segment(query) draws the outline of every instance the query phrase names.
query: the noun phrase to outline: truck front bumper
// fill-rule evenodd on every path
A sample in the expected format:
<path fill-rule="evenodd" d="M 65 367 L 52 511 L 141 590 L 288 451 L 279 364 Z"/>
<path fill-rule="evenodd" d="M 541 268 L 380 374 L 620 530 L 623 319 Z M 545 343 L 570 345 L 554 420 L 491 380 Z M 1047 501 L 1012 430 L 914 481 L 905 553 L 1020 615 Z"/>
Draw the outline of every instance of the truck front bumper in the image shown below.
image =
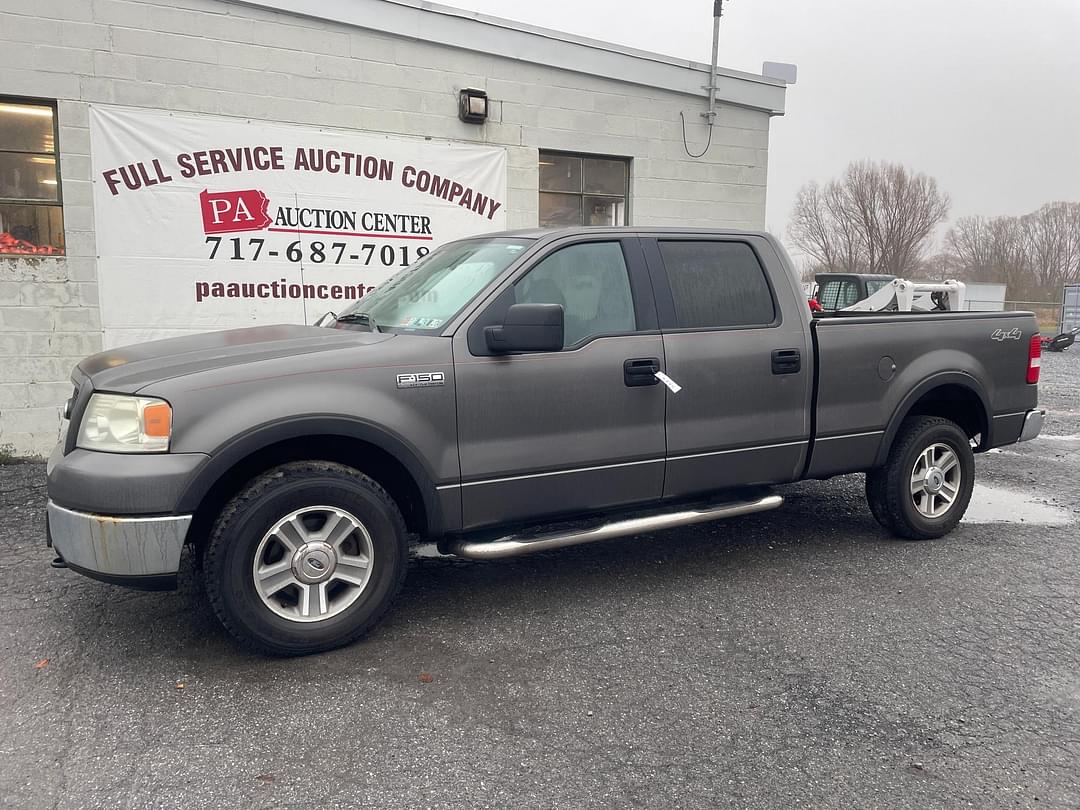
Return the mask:
<path fill-rule="evenodd" d="M 1036 409 L 1028 412 L 1026 415 L 1020 437 L 1018 441 L 1022 442 L 1036 438 L 1040 433 L 1044 422 L 1046 413 L 1045 409 Z"/>
<path fill-rule="evenodd" d="M 208 457 L 201 454 L 118 454 L 75 449 L 65 454 L 63 440 L 50 456 L 47 467 L 48 502 L 47 521 L 49 540 L 69 568 L 96 579 L 137 588 L 158 590 L 175 588 L 180 557 L 193 516 L 178 507 L 179 498 Z"/>
<path fill-rule="evenodd" d="M 117 517 L 75 511 L 60 506 L 49 499 L 47 506 L 47 528 L 49 541 L 69 568 L 95 579 L 142 589 L 163 590 L 175 588 L 181 553 L 192 518 L 188 515 L 153 517 Z"/>

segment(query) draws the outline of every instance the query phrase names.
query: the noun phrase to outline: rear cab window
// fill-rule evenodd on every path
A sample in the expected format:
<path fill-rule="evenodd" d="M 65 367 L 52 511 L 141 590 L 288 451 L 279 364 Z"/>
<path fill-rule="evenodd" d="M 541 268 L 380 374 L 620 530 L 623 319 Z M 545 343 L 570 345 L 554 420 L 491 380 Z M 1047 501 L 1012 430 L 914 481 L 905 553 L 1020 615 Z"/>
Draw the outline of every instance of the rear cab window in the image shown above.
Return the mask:
<path fill-rule="evenodd" d="M 777 322 L 777 307 L 764 270 L 752 248 L 746 242 L 710 240 L 661 240 L 657 244 L 670 287 L 674 312 L 674 329 L 715 329 L 765 327 Z"/>

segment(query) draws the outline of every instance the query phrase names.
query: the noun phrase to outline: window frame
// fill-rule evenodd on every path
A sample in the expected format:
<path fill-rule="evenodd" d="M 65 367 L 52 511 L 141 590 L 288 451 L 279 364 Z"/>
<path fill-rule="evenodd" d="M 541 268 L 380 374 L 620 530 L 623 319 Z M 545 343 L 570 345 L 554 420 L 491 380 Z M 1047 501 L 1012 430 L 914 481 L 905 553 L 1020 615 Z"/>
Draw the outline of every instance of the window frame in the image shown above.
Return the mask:
<path fill-rule="evenodd" d="M 631 220 L 631 196 L 633 159 L 626 156 L 578 152 L 552 149 L 538 149 L 538 180 L 538 228 L 555 229 L 561 227 L 627 227 Z M 582 161 L 582 188 L 579 192 L 543 189 L 540 177 L 540 166 L 545 156 L 576 158 Z M 622 196 L 585 191 L 585 180 L 584 163 L 586 159 L 618 161 L 626 167 L 624 188 Z M 539 222 L 540 200 L 542 194 L 560 195 L 575 197 L 580 201 L 581 221 L 573 225 L 545 226 Z M 623 222 L 614 225 L 589 226 L 585 224 L 585 197 L 596 197 L 613 200 L 621 200 L 623 204 Z"/>
<path fill-rule="evenodd" d="M 656 297 L 656 303 L 661 331 L 665 334 L 709 332 L 741 331 L 778 328 L 784 323 L 783 310 L 766 262 L 757 246 L 750 239 L 706 234 L 682 233 L 642 236 Z M 760 269 L 773 304 L 774 316 L 772 321 L 767 323 L 703 327 L 685 327 L 679 325 L 668 273 L 658 243 L 670 241 L 736 243 L 744 245 L 750 249 Z"/>
<path fill-rule="evenodd" d="M 556 355 L 583 349 L 596 340 L 606 338 L 660 334 L 656 300 L 646 260 L 637 235 L 628 236 L 610 231 L 603 233 L 581 235 L 560 239 L 544 245 L 542 249 L 526 259 L 525 263 L 508 277 L 493 298 L 484 304 L 466 327 L 466 336 L 470 354 L 477 357 L 531 355 Z M 492 352 L 487 346 L 483 333 L 486 326 L 503 324 L 508 307 L 514 303 L 514 288 L 517 283 L 549 257 L 561 250 L 578 245 L 599 242 L 612 242 L 618 244 L 621 250 L 628 275 L 636 325 L 635 331 L 608 332 L 595 334 L 555 352 L 500 353 Z"/>
<path fill-rule="evenodd" d="M 63 184 L 61 173 L 61 161 L 58 114 L 58 104 L 56 99 L 51 99 L 0 94 L 0 104 L 48 107 L 52 112 L 53 152 L 6 149 L 0 140 L 0 154 L 28 155 L 54 158 L 56 185 L 56 200 L 50 200 L 17 198 L 0 196 L 0 205 L 27 205 L 60 208 L 60 227 L 65 239 L 61 253 L 53 254 L 53 258 L 67 256 L 66 231 L 64 220 Z M 22 253 L 6 253 L 0 248 L 0 257 L 21 257 L 27 255 Z"/>

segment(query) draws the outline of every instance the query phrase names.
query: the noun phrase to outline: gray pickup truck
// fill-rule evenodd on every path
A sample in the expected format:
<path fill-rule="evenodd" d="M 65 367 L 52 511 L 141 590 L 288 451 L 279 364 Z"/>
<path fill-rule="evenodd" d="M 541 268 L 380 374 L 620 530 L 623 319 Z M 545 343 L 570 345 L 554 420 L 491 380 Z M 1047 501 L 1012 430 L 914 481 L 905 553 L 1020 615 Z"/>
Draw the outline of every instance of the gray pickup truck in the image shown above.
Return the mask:
<path fill-rule="evenodd" d="M 75 367 L 66 434 L 48 462 L 48 527 L 57 565 L 109 582 L 145 588 L 175 588 L 182 548 L 191 546 L 213 609 L 233 636 L 266 653 L 299 654 L 328 649 L 357 639 L 387 611 L 407 571 L 410 540 L 436 541 L 442 552 L 477 559 L 493 559 L 773 509 L 783 502 L 771 486 L 864 471 L 869 509 L 890 533 L 913 540 L 943 536 L 957 525 L 968 504 L 974 480 L 974 453 L 1037 436 L 1044 416 L 1037 406 L 1039 331 L 1031 313 L 901 313 L 811 316 L 789 258 L 770 235 L 730 230 L 581 229 L 500 233 L 446 244 L 319 327 L 286 325 L 201 334 L 115 349 L 88 358 Z"/>

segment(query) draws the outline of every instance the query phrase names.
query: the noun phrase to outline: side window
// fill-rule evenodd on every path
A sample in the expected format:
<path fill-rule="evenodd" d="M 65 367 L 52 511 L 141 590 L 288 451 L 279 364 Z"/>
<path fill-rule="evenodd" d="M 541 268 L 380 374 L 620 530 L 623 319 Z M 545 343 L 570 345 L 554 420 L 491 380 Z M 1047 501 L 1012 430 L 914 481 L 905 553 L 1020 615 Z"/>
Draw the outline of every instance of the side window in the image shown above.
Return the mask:
<path fill-rule="evenodd" d="M 839 308 L 839 301 L 844 282 L 840 280 L 829 280 L 822 287 L 819 294 L 819 301 L 824 309 L 828 311 L 833 311 Z"/>
<path fill-rule="evenodd" d="M 869 279 L 866 281 L 867 295 L 870 296 L 876 293 L 883 288 L 891 283 L 891 279 Z"/>
<path fill-rule="evenodd" d="M 774 301 L 763 270 L 749 245 L 741 242 L 706 241 L 680 241 L 659 241 L 659 247 L 673 296 L 677 326 L 681 328 L 711 328 L 767 325 L 775 320 Z"/>
<path fill-rule="evenodd" d="M 514 303 L 555 303 L 563 306 L 565 313 L 565 329 L 564 346 L 572 346 L 594 335 L 616 332 L 631 332 L 637 329 L 628 273 L 621 247 L 618 242 L 595 242 L 572 245 L 561 249 L 543 259 L 514 286 Z"/>
<path fill-rule="evenodd" d="M 827 311 L 833 311 L 843 309 L 854 304 L 859 300 L 858 287 L 857 283 L 852 280 L 833 279 L 827 282 L 823 287 L 819 298 L 823 308 Z"/>

